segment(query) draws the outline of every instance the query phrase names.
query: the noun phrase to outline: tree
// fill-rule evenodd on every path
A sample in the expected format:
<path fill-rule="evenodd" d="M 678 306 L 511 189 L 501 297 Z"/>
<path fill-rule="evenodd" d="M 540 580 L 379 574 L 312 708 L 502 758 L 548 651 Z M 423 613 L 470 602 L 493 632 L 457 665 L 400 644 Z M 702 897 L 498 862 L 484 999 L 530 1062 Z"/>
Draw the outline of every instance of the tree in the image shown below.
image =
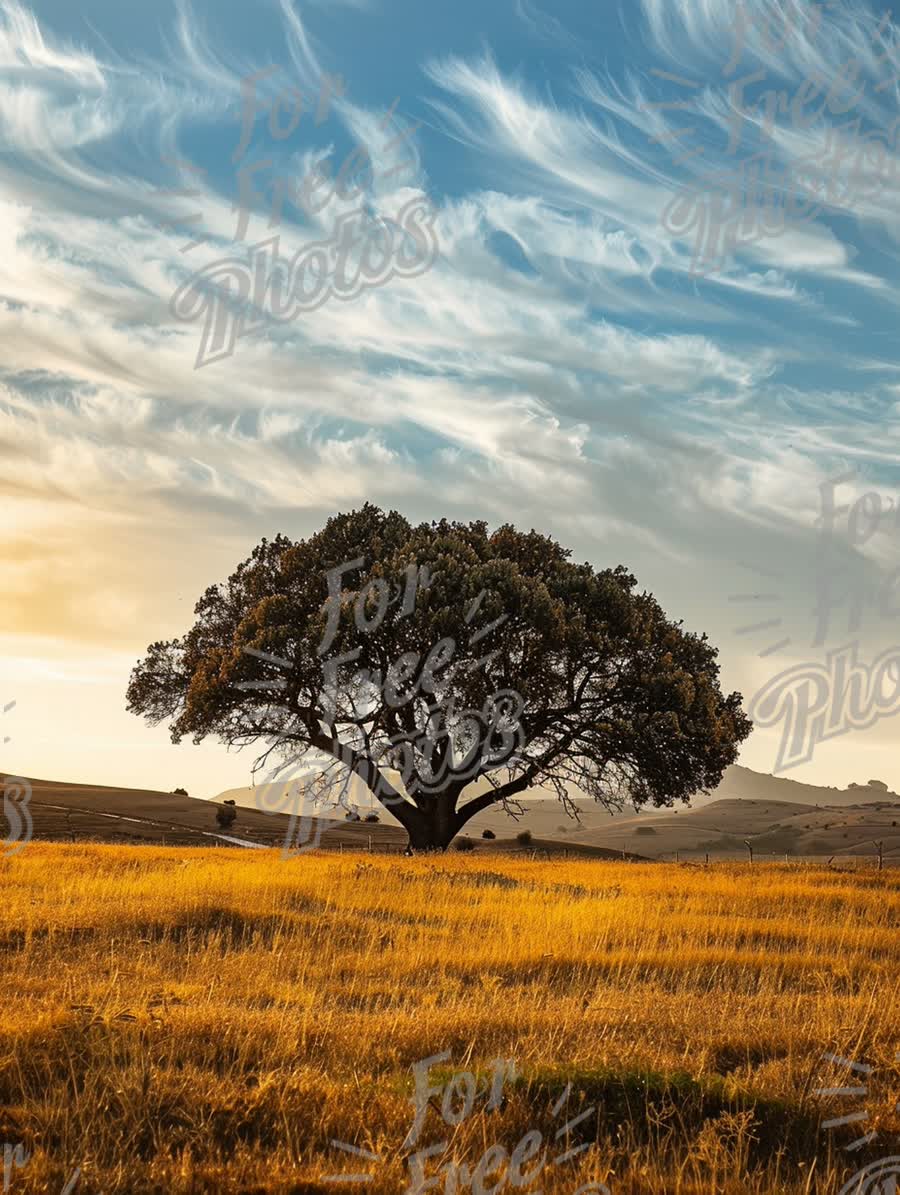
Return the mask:
<path fill-rule="evenodd" d="M 178 787 L 173 791 L 173 795 L 177 795 L 188 796 L 187 790 L 182 787 Z"/>
<path fill-rule="evenodd" d="M 232 826 L 236 819 L 237 813 L 232 804 L 227 804 L 222 807 L 218 808 L 216 812 L 216 821 L 220 828 L 226 829 Z"/>
<path fill-rule="evenodd" d="M 568 790 L 571 784 L 609 808 L 671 805 L 717 785 L 751 727 L 738 694 L 722 695 L 715 647 L 667 618 L 657 602 L 623 567 L 601 570 L 569 560 L 570 552 L 543 534 L 442 520 L 413 526 L 402 515 L 369 505 L 331 518 L 321 531 L 297 543 L 282 535 L 262 541 L 224 584 L 211 586 L 195 606 L 195 623 L 182 638 L 152 644 L 131 675 L 127 707 L 153 724 L 169 719 L 173 742 L 215 735 L 231 747 L 269 741 L 255 766 L 315 761 L 326 791 L 338 772 L 356 776 L 407 831 L 411 849 L 444 849 L 475 814 L 495 804 L 521 811 L 514 798 L 537 783 L 552 788 L 569 814 L 577 812 Z"/>

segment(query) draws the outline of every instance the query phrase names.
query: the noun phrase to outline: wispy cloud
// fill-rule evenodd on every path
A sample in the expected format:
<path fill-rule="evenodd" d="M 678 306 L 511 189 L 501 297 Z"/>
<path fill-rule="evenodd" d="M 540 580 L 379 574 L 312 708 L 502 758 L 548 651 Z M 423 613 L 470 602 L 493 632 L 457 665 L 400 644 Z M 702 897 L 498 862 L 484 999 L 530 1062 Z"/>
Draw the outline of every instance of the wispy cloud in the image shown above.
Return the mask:
<path fill-rule="evenodd" d="M 356 77 L 324 32 L 345 21 L 347 43 L 376 4 L 260 6 L 258 31 L 204 3 L 176 2 L 158 49 L 57 32 L 22 3 L 0 0 L 0 333 L 4 346 L 0 387 L 0 486 L 17 525 L 6 533 L 5 626 L 28 641 L 85 646 L 110 659 L 184 626 L 193 599 L 266 533 L 306 534 L 333 511 L 371 499 L 421 517 L 482 517 L 540 525 L 599 563 L 625 562 L 693 625 L 718 625 L 736 684 L 759 667 L 723 622 L 715 571 L 747 551 L 791 563 L 812 533 L 819 482 L 848 461 L 884 481 L 897 457 L 896 220 L 888 198 L 830 205 L 816 221 L 742 248 L 708 279 L 692 277 L 690 247 L 664 230 L 660 215 L 677 188 L 698 175 L 697 159 L 679 166 L 662 136 L 693 120 L 709 165 L 724 164 L 731 119 L 722 57 L 732 51 L 733 5 L 644 0 L 629 22 L 639 58 L 596 53 L 577 32 L 580 8 L 516 4 L 518 26 L 536 56 L 521 63 L 496 30 L 482 48 L 429 41 L 427 28 L 403 35 L 408 90 L 358 62 Z M 175 287 L 209 260 L 247 250 L 234 242 L 243 76 L 273 64 L 270 47 L 279 47 L 278 74 L 260 85 L 263 100 L 289 84 L 312 98 L 330 73 L 347 75 L 321 129 L 308 117 L 296 139 L 268 145 L 263 113 L 249 161 L 271 152 L 275 170 L 300 179 L 326 154 L 338 163 L 358 144 L 369 151 L 377 170 L 364 202 L 385 214 L 418 189 L 436 206 L 440 258 L 429 272 L 319 309 L 241 340 L 231 361 L 195 371 L 198 327 L 177 322 L 169 306 Z M 812 71 L 831 72 L 855 54 L 870 85 L 860 110 L 876 126 L 896 101 L 877 53 L 896 32 L 859 3 L 843 6 L 829 38 L 804 29 L 778 53 L 751 38 L 745 58 L 790 92 Z M 262 179 L 246 242 L 277 232 L 286 254 L 323 235 L 352 204 L 336 196 L 316 214 L 285 201 L 277 229 L 268 228 L 273 178 Z M 828 127 L 798 131 L 779 110 L 770 141 L 783 163 L 802 160 Z M 695 112 L 649 108 L 650 103 L 689 96 Z M 799 603 L 807 580 L 795 566 L 786 585 Z M 191 227 L 169 223 L 194 209 L 203 219 Z M 658 72 L 695 80 L 688 89 Z M 386 173 L 405 156 L 405 173 Z"/>

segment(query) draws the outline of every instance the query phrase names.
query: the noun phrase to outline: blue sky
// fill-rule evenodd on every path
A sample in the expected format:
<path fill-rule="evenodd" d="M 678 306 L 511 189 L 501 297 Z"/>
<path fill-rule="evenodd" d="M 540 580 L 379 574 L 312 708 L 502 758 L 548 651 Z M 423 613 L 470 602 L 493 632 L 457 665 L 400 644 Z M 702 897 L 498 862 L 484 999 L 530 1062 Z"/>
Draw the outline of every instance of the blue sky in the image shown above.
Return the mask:
<path fill-rule="evenodd" d="M 853 469 L 839 495 L 845 504 L 872 490 L 897 502 L 898 248 L 895 27 L 865 2 L 826 9 L 798 0 L 747 0 L 748 35 L 739 44 L 733 0 L 634 0 L 626 6 L 503 0 L 424 5 L 406 0 L 116 3 L 0 0 L 0 423 L 5 521 L 1 697 L 14 700 L 5 765 L 24 774 L 212 792 L 247 781 L 250 759 L 213 747 L 174 746 L 123 711 L 128 670 L 150 641 L 181 634 L 204 587 L 226 576 L 264 534 L 307 535 L 332 513 L 371 500 L 417 518 L 478 518 L 541 528 L 599 567 L 624 562 L 673 614 L 720 645 L 725 684 L 750 696 L 778 672 L 857 637 L 867 661 L 895 642 L 894 619 L 870 606 L 856 632 L 837 609 L 827 645 L 813 645 L 819 486 Z M 339 164 L 360 144 L 383 172 L 400 157 L 384 143 L 410 127 L 408 170 L 376 181 L 365 204 L 387 216 L 416 194 L 432 204 L 440 254 L 433 267 L 239 341 L 233 357 L 195 370 L 199 326 L 174 319 L 169 300 L 192 273 L 265 237 L 275 180 L 303 178 L 318 158 Z M 692 237 L 675 237 L 663 214 L 681 191 L 762 151 L 781 173 L 835 145 L 850 149 L 817 218 L 737 247 L 707 276 L 692 271 Z M 244 163 L 271 158 L 245 244 L 234 242 L 243 78 L 275 65 L 267 98 L 296 87 L 305 108 L 291 137 L 274 141 L 261 110 Z M 795 778 L 842 785 L 875 775 L 900 788 L 895 717 L 821 745 Z M 873 583 L 897 565 L 899 528 L 890 520 L 855 548 L 842 528 L 834 551 L 853 577 Z M 337 199 L 314 217 L 287 203 L 275 231 L 292 251 L 328 234 L 343 209 Z M 745 747 L 741 762 L 769 771 L 779 735 L 758 731 Z M 324 75 L 347 84 L 319 125 L 314 115 Z M 729 87 L 754 71 L 738 126 Z M 166 224 L 177 212 L 202 212 L 190 230 Z M 858 64 L 844 89 L 825 95 L 848 62 Z M 861 143 L 885 145 L 880 158 L 853 156 Z M 766 91 L 776 94 L 774 125 L 763 122 Z M 201 192 L 188 200 L 162 194 L 187 185 Z M 766 42 L 765 17 L 788 36 Z"/>

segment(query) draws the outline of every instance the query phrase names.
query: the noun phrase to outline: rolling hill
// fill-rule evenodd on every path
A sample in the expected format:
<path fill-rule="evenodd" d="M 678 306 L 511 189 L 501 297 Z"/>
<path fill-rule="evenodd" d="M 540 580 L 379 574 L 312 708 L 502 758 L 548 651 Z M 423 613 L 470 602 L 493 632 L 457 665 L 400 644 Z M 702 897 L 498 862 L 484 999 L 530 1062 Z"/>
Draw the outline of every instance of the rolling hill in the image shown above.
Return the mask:
<path fill-rule="evenodd" d="M 746 841 L 752 846 L 755 857 L 767 859 L 800 856 L 875 855 L 874 841 L 883 841 L 884 857 L 900 863 L 900 802 L 868 802 L 855 806 L 818 806 L 789 802 L 761 801 L 725 798 L 696 809 L 662 812 L 655 815 L 621 820 L 602 828 L 583 831 L 573 836 L 575 842 L 640 852 L 652 858 L 671 858 L 676 852 L 683 856 L 747 857 Z"/>
<path fill-rule="evenodd" d="M 722 782 L 712 793 L 698 796 L 689 807 L 637 812 L 630 806 L 615 816 L 571 786 L 567 792 L 578 812 L 578 819 L 568 815 L 557 798 L 541 787 L 529 790 L 520 801 L 524 813 L 514 817 L 500 808 L 482 811 L 466 827 L 463 833 L 478 840 L 486 829 L 503 839 L 512 838 L 525 828 L 537 839 L 561 843 L 571 848 L 588 845 L 616 852 L 636 852 L 649 857 L 671 857 L 677 852 L 701 855 L 747 857 L 744 840 L 750 838 L 758 855 L 803 855 L 828 856 L 844 853 L 873 853 L 872 839 L 883 839 L 885 854 L 900 851 L 900 837 L 891 822 L 900 820 L 900 797 L 877 783 L 843 789 L 811 785 L 762 773 L 737 765 L 728 768 Z M 216 799 L 233 799 L 239 806 L 256 811 L 257 790 L 233 788 Z M 364 812 L 373 808 L 373 799 L 361 783 L 352 788 L 348 803 Z M 276 805 L 287 798 L 288 783 L 266 794 Z M 388 813 L 379 811 L 380 822 L 394 824 Z M 472 796 L 486 788 L 484 781 L 470 789 Z M 332 816 L 344 818 L 344 809 L 335 809 Z"/>
<path fill-rule="evenodd" d="M 569 817 L 557 799 L 542 789 L 534 789 L 521 800 L 522 813 L 515 818 L 499 808 L 482 811 L 465 828 L 463 834 L 476 842 L 479 852 L 531 850 L 605 857 L 671 858 L 676 855 L 688 857 L 745 858 L 749 840 L 757 857 L 874 855 L 873 840 L 883 841 L 884 859 L 900 863 L 900 797 L 875 784 L 841 790 L 802 784 L 733 766 L 717 790 L 687 807 L 639 812 L 629 808 L 614 816 L 572 788 L 569 793 L 579 817 Z M 35 839 L 181 845 L 240 845 L 248 848 L 279 847 L 285 843 L 291 822 L 287 812 L 265 812 L 255 804 L 261 793 L 250 788 L 230 790 L 212 801 L 166 792 L 32 779 L 30 805 Z M 327 809 L 308 805 L 319 814 L 311 825 L 324 849 L 403 850 L 406 834 L 383 809 L 376 824 L 346 820 L 343 808 Z M 216 807 L 227 798 L 236 802 L 236 823 L 225 831 L 216 823 Z M 350 795 L 363 813 L 373 806 L 369 795 L 361 784 Z M 265 800 L 276 808 L 286 799 L 282 786 L 273 786 Z M 524 829 L 530 830 L 532 842 L 520 845 L 515 838 Z M 485 830 L 494 833 L 495 839 L 482 839 Z"/>
<path fill-rule="evenodd" d="M 235 825 L 224 831 L 215 822 L 218 803 L 168 792 L 30 779 L 31 796 L 28 802 L 35 840 L 195 846 L 241 846 L 247 848 L 281 847 L 286 843 L 291 819 L 286 813 L 264 813 L 250 804 L 238 808 Z M 396 824 L 355 822 L 324 818 L 311 821 L 310 835 L 321 829 L 320 846 L 327 850 L 365 850 L 399 852 L 406 848 L 407 834 Z M 513 826 L 494 842 L 479 842 L 479 851 L 564 853 L 596 858 L 621 858 L 623 848 L 607 848 L 587 841 L 570 847 L 548 838 L 523 845 L 515 842 Z M 0 834 L 9 832 L 0 820 Z M 5 854 L 0 838 L 0 858 Z"/>

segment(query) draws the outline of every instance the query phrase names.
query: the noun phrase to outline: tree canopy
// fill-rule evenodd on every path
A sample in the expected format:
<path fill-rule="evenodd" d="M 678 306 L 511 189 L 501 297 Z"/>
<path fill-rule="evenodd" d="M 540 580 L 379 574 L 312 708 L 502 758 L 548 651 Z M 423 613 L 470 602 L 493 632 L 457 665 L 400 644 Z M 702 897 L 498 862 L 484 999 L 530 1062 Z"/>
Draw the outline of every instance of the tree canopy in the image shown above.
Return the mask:
<path fill-rule="evenodd" d="M 751 728 L 738 693 L 722 695 L 715 647 L 670 619 L 624 567 L 600 570 L 570 561 L 570 552 L 546 535 L 505 525 L 490 533 L 485 521 L 410 524 L 402 515 L 369 505 L 331 518 L 320 532 L 296 542 L 282 535 L 261 542 L 224 584 L 210 586 L 195 607 L 195 624 L 179 639 L 152 644 L 131 675 L 127 707 L 155 724 L 169 719 L 173 741 L 214 735 L 232 747 L 268 740 L 260 766 L 273 754 L 282 761 L 314 753 L 326 775 L 332 768 L 356 775 L 408 832 L 413 849 L 445 848 L 471 817 L 494 803 L 507 804 L 533 785 L 549 786 L 572 813 L 572 785 L 609 808 L 669 805 L 716 786 Z"/>

